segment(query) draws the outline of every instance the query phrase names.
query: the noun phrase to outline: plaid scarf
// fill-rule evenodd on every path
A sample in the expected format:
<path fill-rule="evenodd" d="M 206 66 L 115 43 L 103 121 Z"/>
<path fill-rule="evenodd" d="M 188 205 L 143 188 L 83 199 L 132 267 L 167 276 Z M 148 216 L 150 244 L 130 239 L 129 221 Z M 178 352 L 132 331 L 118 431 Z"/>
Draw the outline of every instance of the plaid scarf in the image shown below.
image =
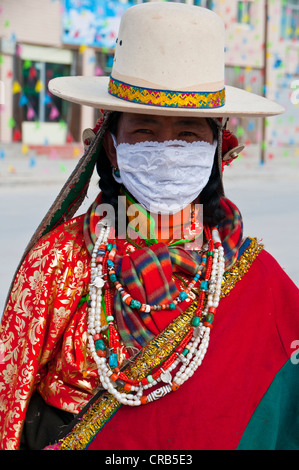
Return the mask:
<path fill-rule="evenodd" d="M 171 246 L 160 242 L 147 246 L 146 241 L 141 237 L 134 240 L 134 244 L 123 238 L 117 240 L 118 251 L 115 260 L 115 264 L 117 277 L 128 293 L 135 299 L 143 303 L 153 305 L 168 303 L 179 294 L 181 289 L 178 279 L 174 280 L 173 272 L 186 276 L 191 279 L 196 273 L 198 265 L 201 261 L 201 254 L 197 251 L 187 251 L 181 246 Z M 127 348 L 131 347 L 138 348 L 143 347 L 161 330 L 160 325 L 161 316 L 167 318 L 170 311 L 137 312 L 122 302 L 120 294 L 116 291 L 114 295 L 114 312 L 119 333 Z M 218 228 L 225 254 L 226 268 L 229 269 L 237 259 L 239 249 L 242 243 L 242 230 L 243 226 L 240 211 L 227 199 L 223 198 L 221 202 L 226 214 L 225 219 Z M 96 209 L 101 202 L 101 195 L 99 195 L 86 213 L 84 221 L 84 237 L 87 249 L 91 254 L 98 235 L 97 223 L 101 219 Z M 184 311 L 190 304 L 182 301 L 171 313 L 170 321 Z"/>

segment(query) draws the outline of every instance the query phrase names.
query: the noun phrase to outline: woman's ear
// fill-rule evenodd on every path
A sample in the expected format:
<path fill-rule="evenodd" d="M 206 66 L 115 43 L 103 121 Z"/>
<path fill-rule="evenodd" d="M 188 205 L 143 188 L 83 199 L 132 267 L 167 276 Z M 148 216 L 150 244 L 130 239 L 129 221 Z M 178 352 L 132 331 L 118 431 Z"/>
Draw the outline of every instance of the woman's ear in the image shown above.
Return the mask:
<path fill-rule="evenodd" d="M 105 133 L 103 140 L 103 146 L 105 150 L 107 156 L 111 164 L 114 168 L 117 168 L 117 157 L 116 150 L 111 133 L 109 131 Z"/>

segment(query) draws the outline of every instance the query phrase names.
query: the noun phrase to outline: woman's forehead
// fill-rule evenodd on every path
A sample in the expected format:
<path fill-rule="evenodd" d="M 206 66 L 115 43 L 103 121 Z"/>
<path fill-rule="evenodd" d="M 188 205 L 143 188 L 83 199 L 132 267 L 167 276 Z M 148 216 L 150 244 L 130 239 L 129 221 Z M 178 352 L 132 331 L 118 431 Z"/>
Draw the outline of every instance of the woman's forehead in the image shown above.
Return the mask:
<path fill-rule="evenodd" d="M 121 123 L 130 125 L 141 124 L 145 124 L 161 126 L 165 125 L 178 126 L 196 126 L 200 127 L 209 125 L 206 119 L 201 117 L 195 117 L 167 116 L 149 115 L 133 113 L 122 113 L 120 120 Z"/>

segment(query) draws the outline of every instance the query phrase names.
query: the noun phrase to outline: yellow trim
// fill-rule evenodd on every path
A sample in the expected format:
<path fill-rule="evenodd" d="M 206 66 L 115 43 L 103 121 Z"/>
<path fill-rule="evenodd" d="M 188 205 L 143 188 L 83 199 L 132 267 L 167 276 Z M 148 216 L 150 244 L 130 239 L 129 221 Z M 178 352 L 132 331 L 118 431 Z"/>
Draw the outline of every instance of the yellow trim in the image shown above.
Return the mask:
<path fill-rule="evenodd" d="M 183 108 L 218 108 L 225 105 L 225 88 L 214 92 L 188 92 L 152 89 L 148 89 L 131 85 L 114 79 L 110 77 L 108 90 L 110 94 L 126 101 L 153 106 Z"/>

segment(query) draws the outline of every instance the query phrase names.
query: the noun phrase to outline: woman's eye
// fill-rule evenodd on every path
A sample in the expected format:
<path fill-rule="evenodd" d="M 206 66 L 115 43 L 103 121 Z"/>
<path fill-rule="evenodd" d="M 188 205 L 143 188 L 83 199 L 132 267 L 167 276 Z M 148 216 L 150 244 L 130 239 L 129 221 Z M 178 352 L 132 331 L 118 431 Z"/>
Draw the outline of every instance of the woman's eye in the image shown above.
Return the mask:
<path fill-rule="evenodd" d="M 152 132 L 148 129 L 138 129 L 134 132 L 139 133 L 144 133 L 148 134 Z"/>
<path fill-rule="evenodd" d="M 197 137 L 197 136 L 194 132 L 188 131 L 183 131 L 181 134 L 181 135 L 186 136 Z"/>

